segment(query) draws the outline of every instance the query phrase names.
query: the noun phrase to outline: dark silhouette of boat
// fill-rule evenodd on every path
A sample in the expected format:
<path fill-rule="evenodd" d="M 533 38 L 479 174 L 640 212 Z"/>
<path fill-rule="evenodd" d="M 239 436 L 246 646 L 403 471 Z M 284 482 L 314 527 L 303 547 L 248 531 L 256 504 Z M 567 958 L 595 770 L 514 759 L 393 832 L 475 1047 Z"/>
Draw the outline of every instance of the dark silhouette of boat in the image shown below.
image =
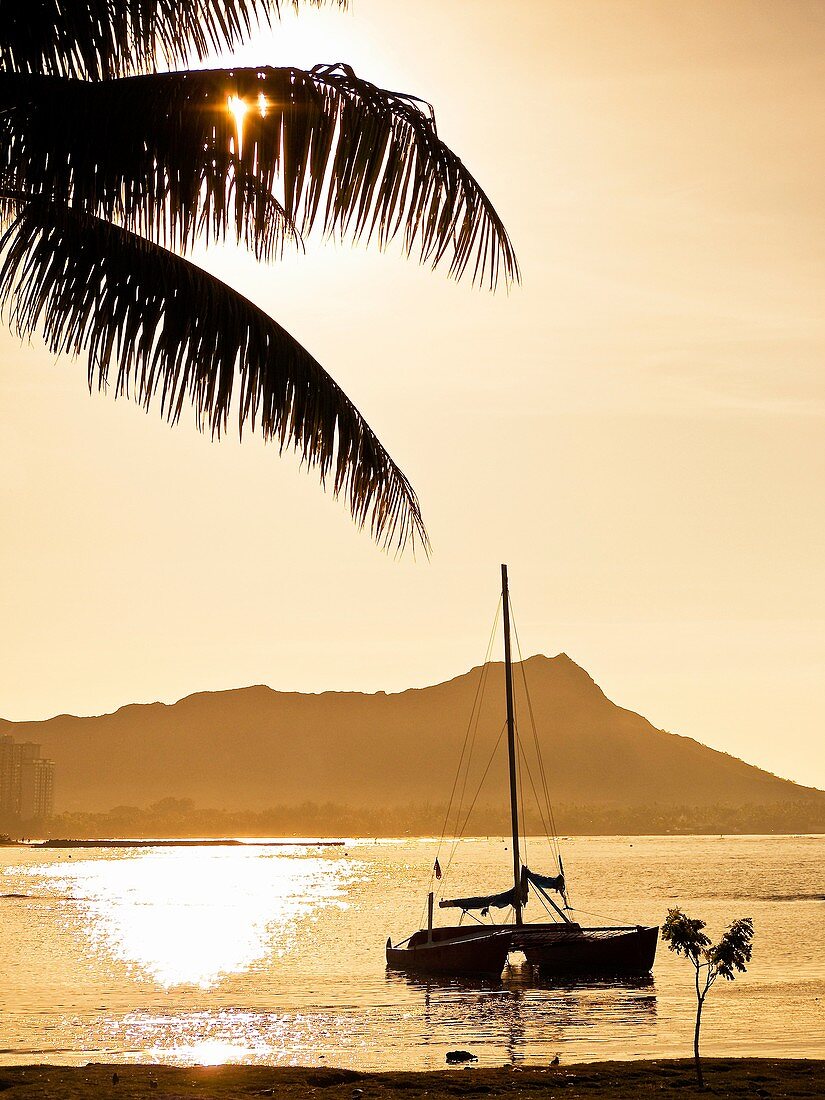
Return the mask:
<path fill-rule="evenodd" d="M 477 910 L 485 917 L 491 908 L 512 910 L 513 922 L 433 927 L 434 892 L 428 894 L 428 925 L 394 946 L 390 937 L 385 947 L 388 968 L 411 972 L 457 975 L 500 975 L 511 952 L 523 952 L 528 965 L 536 967 L 542 976 L 569 979 L 617 975 L 635 976 L 649 974 L 654 963 L 659 930 L 658 926 L 624 925 L 585 927 L 570 919 L 562 859 L 559 854 L 559 875 L 549 876 L 534 872 L 520 862 L 519 814 L 510 632 L 510 610 L 507 567 L 502 565 L 502 601 L 505 660 L 505 684 L 513 865 L 513 887 L 497 894 L 441 900 L 440 908 L 459 908 L 463 915 Z M 554 921 L 525 924 L 522 912 L 531 889 L 538 894 Z M 552 892 L 561 896 L 563 907 L 550 896 Z M 436 859 L 437 878 L 441 873 Z"/>
<path fill-rule="evenodd" d="M 403 946 L 393 947 L 389 939 L 386 948 L 387 963 L 391 968 L 426 973 L 460 975 L 501 975 L 511 949 L 512 926 L 484 928 L 477 926 L 453 926 L 423 929 L 414 933 Z"/>

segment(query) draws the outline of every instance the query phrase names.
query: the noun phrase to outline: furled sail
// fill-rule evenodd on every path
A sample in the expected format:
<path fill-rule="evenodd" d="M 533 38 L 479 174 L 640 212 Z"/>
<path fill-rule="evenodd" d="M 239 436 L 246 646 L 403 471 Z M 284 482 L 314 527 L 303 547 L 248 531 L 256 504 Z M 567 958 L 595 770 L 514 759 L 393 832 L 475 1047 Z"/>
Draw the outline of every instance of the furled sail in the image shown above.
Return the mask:
<path fill-rule="evenodd" d="M 469 910 L 481 910 L 483 916 L 491 907 L 500 909 L 514 906 L 517 896 L 516 889 L 513 887 L 508 890 L 492 895 L 445 899 L 439 901 L 439 908 L 459 908 L 465 912 Z M 527 903 L 527 885 L 526 878 L 523 871 L 519 890 L 522 907 Z"/>
<path fill-rule="evenodd" d="M 490 895 L 476 896 L 439 900 L 439 908 L 459 908 L 465 912 L 471 910 L 481 910 L 483 915 L 491 908 L 503 909 L 514 905 L 517 898 L 516 888 L 512 887 L 508 890 Z M 546 876 L 532 871 L 523 865 L 518 892 L 522 906 L 527 905 L 529 884 L 536 886 L 540 891 L 552 890 L 565 896 L 565 882 L 563 870 L 559 876 Z"/>
<path fill-rule="evenodd" d="M 565 882 L 563 870 L 560 875 L 554 877 L 543 875 L 533 872 L 525 867 L 523 870 L 523 878 L 534 885 L 544 890 L 552 890 L 557 892 L 564 896 L 565 892 Z"/>

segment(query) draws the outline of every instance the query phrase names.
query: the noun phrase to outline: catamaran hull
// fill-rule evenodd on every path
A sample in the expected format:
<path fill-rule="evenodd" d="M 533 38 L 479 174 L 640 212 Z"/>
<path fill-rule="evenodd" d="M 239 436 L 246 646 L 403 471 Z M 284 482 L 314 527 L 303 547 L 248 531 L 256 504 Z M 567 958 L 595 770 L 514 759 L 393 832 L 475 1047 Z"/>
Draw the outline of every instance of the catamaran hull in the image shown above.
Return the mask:
<path fill-rule="evenodd" d="M 654 963 L 659 931 L 658 927 L 585 928 L 556 925 L 528 925 L 517 929 L 511 926 L 494 929 L 486 936 L 466 935 L 467 930 L 437 930 L 435 941 L 427 941 L 425 932 L 418 932 L 405 947 L 394 947 L 388 942 L 386 952 L 387 965 L 391 969 L 412 972 L 464 976 L 501 975 L 511 951 L 522 951 L 529 965 L 537 967 L 541 976 L 594 977 L 617 975 L 644 975 L 650 973 Z"/>
<path fill-rule="evenodd" d="M 528 927 L 513 937 L 513 948 L 524 952 L 527 962 L 538 967 L 541 976 L 568 976 L 644 975 L 651 972 L 654 963 L 659 931 L 657 927 L 579 929 L 574 933 L 534 931 Z"/>
<path fill-rule="evenodd" d="M 510 936 L 506 933 L 489 935 L 482 937 L 464 937 L 444 942 L 423 942 L 402 947 L 393 947 L 388 943 L 386 950 L 387 966 L 391 969 L 419 973 L 465 976 L 484 975 L 499 976 L 503 971 L 510 949 Z"/>

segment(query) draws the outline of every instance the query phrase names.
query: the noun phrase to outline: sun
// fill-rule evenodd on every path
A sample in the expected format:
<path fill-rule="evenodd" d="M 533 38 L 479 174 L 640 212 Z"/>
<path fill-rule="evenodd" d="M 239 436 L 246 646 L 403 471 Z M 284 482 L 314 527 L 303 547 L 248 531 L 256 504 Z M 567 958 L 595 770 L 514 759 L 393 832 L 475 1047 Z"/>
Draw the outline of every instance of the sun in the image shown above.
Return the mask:
<path fill-rule="evenodd" d="M 238 156 L 242 156 L 244 118 L 249 110 L 249 106 L 244 99 L 235 95 L 230 95 L 227 99 L 227 110 L 234 116 L 236 128 Z"/>

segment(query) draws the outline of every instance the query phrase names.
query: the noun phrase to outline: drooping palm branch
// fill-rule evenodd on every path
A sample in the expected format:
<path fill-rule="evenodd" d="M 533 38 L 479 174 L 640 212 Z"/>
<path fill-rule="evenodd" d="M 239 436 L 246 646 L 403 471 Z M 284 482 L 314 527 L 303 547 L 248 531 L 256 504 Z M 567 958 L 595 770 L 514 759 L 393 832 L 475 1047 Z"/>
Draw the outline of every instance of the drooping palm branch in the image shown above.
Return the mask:
<path fill-rule="evenodd" d="M 512 244 L 492 204 L 460 159 L 440 140 L 431 111 L 411 96 L 385 91 L 357 77 L 347 66 L 335 65 L 304 71 L 291 68 L 260 68 L 149 75 L 99 82 L 0 74 L 0 172 L 9 184 L 29 194 L 46 195 L 125 225 L 172 247 L 186 250 L 206 229 L 222 236 L 228 228 L 265 258 L 271 258 L 292 226 L 304 234 L 318 221 L 328 234 L 374 237 L 382 247 L 401 231 L 406 252 L 419 251 L 421 260 L 435 265 L 448 257 L 451 274 L 459 278 L 471 266 L 474 279 L 495 286 L 501 274 L 508 281 L 518 274 Z M 241 135 L 235 114 L 226 108 L 228 98 L 245 105 Z"/>
<path fill-rule="evenodd" d="M 375 539 L 387 546 L 427 541 L 415 493 L 353 404 L 310 354 L 262 310 L 186 259 L 98 218 L 39 200 L 23 204 L 0 241 L 5 254 L 0 274 L 0 300 L 15 330 L 24 337 L 41 328 L 52 353 L 88 354 L 89 386 L 113 387 L 115 394 L 133 395 L 146 409 L 156 400 L 167 419 L 177 422 L 187 402 L 193 405 L 203 426 L 218 436 L 225 429 L 234 400 L 240 429 L 259 426 L 265 438 L 296 448 L 304 462 L 347 501 L 358 525 L 368 525 Z"/>
<path fill-rule="evenodd" d="M 154 68 L 159 56 L 172 64 L 184 62 L 193 52 L 201 60 L 213 49 L 232 48 L 242 42 L 259 22 L 269 22 L 283 7 L 299 8 L 299 0 L 1 0 L 0 68 L 11 71 L 58 75 L 75 75 L 96 79 Z M 303 0 L 313 6 L 322 6 L 325 0 Z M 344 8 L 349 0 L 327 0 Z"/>
<path fill-rule="evenodd" d="M 226 425 L 234 389 L 240 424 L 260 425 L 264 435 L 294 447 L 347 501 L 358 524 L 368 524 L 377 540 L 398 546 L 426 538 L 417 499 L 408 482 L 343 392 L 291 336 L 244 298 L 178 256 L 199 241 L 233 236 L 265 260 L 278 256 L 284 244 L 317 226 L 333 236 L 373 239 L 382 247 L 398 236 L 406 252 L 493 286 L 519 277 L 511 242 L 492 204 L 462 162 L 439 138 L 431 107 L 415 97 L 379 89 L 343 66 L 127 74 L 153 67 L 156 52 L 173 61 L 241 40 L 256 21 L 279 13 L 278 0 L 0 0 L 0 221 L 5 220 L 6 261 L 0 276 L 0 299 L 21 335 L 43 323 L 51 349 L 89 353 L 89 384 L 106 385 L 116 364 L 115 393 L 133 392 L 147 408 L 156 395 L 165 414 L 176 421 L 186 400 L 193 403 L 200 422 L 218 435 Z"/>

